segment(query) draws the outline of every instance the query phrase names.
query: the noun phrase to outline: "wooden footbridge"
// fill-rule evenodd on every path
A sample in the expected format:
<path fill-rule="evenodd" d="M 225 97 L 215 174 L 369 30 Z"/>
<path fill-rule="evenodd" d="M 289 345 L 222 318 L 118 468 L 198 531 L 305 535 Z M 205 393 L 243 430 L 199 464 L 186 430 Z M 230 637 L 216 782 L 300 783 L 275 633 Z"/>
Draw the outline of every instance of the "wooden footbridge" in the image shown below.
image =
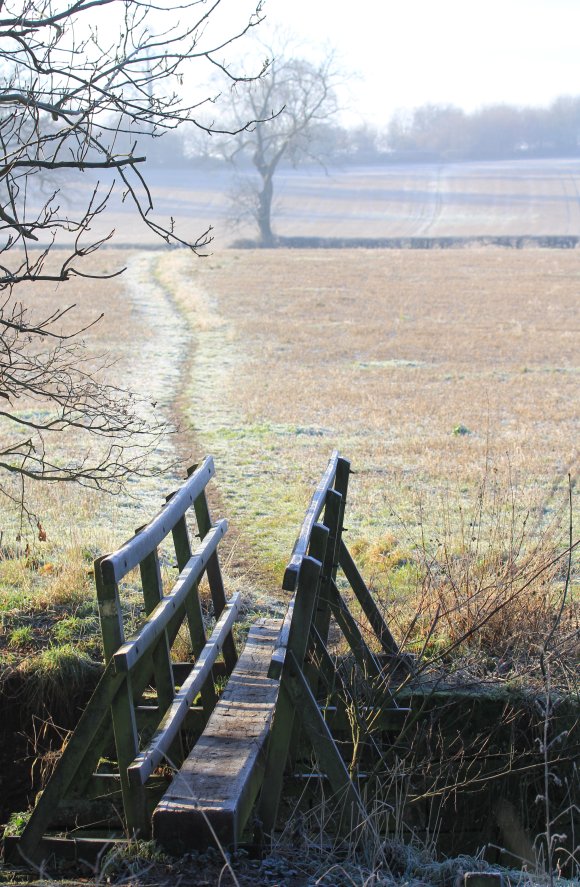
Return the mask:
<path fill-rule="evenodd" d="M 251 628 L 239 657 L 233 634 L 241 606 L 240 593 L 227 598 L 219 562 L 219 544 L 227 529 L 226 520 L 211 521 L 205 489 L 215 470 L 211 456 L 190 472 L 186 483 L 168 498 L 162 511 L 116 552 L 95 561 L 95 575 L 105 657 L 105 670 L 20 838 L 9 839 L 8 853 L 37 865 L 54 854 L 90 860 L 110 844 L 132 836 L 153 837 L 170 852 L 179 853 L 218 841 L 228 849 L 256 839 L 267 842 L 275 832 L 286 775 L 314 760 L 310 776 L 325 780 L 341 817 L 352 826 L 364 815 L 345 709 L 354 692 L 340 664 L 351 661 L 361 683 L 373 686 L 373 703 L 385 729 L 399 725 L 405 713 L 390 693 L 390 677 L 395 669 L 410 672 L 412 666 L 400 653 L 342 538 L 350 464 L 335 452 L 312 498 L 284 576 L 283 588 L 290 598 L 285 619 L 260 619 Z M 135 635 L 125 638 L 123 614 L 123 582 L 138 567 L 146 621 Z M 169 590 L 164 587 L 159 547 L 171 540 L 179 573 Z M 194 663 L 175 662 L 171 652 L 182 625 L 188 632 Z M 199 584 L 205 575 L 215 624 L 208 637 Z M 350 598 L 365 616 L 366 634 L 344 598 L 347 585 Z M 201 544 L 192 548 L 193 535 L 198 535 Z"/>

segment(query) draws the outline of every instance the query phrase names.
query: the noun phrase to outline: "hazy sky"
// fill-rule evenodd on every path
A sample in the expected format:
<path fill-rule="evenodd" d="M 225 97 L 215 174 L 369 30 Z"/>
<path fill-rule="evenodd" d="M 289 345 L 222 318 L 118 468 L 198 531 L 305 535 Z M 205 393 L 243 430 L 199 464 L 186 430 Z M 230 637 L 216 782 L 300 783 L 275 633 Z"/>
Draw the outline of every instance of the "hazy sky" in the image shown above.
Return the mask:
<path fill-rule="evenodd" d="M 360 79 L 350 79 L 350 105 L 355 112 L 377 124 L 385 123 L 396 109 L 430 102 L 455 104 L 468 110 L 496 102 L 531 105 L 545 105 L 558 96 L 580 94 L 580 0 L 403 0 L 266 0 L 267 28 L 283 27 L 304 42 L 304 54 L 313 54 L 326 44 L 335 48 L 346 71 L 360 74 Z"/>

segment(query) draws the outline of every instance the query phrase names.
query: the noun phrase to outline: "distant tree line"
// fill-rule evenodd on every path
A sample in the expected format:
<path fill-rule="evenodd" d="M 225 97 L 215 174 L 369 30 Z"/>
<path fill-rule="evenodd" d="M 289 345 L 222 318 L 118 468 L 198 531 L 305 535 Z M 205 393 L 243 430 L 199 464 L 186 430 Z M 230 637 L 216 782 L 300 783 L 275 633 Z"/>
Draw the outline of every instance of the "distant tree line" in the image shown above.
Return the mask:
<path fill-rule="evenodd" d="M 559 98 L 546 108 L 520 107 L 503 104 L 487 106 L 470 113 L 453 106 L 428 104 L 410 111 L 402 111 L 393 116 L 386 128 L 381 128 L 364 125 L 349 129 L 330 124 L 317 136 L 328 144 L 329 150 L 326 154 L 330 161 L 359 165 L 401 161 L 438 161 L 485 160 L 533 157 L 572 157 L 580 155 L 580 96 Z"/>
<path fill-rule="evenodd" d="M 390 154 L 409 157 L 430 157 L 443 160 L 498 159 L 519 157 L 574 156 L 580 154 L 580 97 L 560 97 L 547 108 L 521 107 L 500 104 L 484 107 L 469 114 L 453 106 L 424 105 L 409 114 L 399 113 L 391 121 L 385 134 Z"/>
<path fill-rule="evenodd" d="M 316 121 L 309 132 L 311 156 L 324 159 L 328 164 L 359 165 L 404 162 L 454 161 L 535 157 L 572 157 L 580 155 L 580 96 L 559 97 L 547 108 L 523 107 L 499 104 L 484 107 L 470 113 L 453 106 L 428 104 L 409 111 L 402 111 L 394 115 L 386 127 L 377 127 L 366 124 L 346 128 L 333 120 Z M 154 165 L 187 165 L 202 158 L 192 145 L 181 145 L 181 152 L 167 151 L 165 137 L 156 146 Z M 289 155 L 282 162 L 282 166 L 294 161 Z M 181 134 L 174 133 L 175 140 L 181 139 Z M 212 159 L 205 153 L 204 160 Z"/>

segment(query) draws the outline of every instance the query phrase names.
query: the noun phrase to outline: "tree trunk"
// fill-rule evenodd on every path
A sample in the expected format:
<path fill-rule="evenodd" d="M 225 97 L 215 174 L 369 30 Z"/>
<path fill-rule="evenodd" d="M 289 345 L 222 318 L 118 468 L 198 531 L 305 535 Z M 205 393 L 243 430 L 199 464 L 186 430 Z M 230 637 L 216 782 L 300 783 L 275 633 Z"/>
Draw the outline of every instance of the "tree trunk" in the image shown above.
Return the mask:
<path fill-rule="evenodd" d="M 273 192 L 273 181 L 271 175 L 267 175 L 263 180 L 263 185 L 261 190 L 258 195 L 257 221 L 260 235 L 261 246 L 270 247 L 274 246 L 275 240 L 271 225 L 271 215 Z"/>

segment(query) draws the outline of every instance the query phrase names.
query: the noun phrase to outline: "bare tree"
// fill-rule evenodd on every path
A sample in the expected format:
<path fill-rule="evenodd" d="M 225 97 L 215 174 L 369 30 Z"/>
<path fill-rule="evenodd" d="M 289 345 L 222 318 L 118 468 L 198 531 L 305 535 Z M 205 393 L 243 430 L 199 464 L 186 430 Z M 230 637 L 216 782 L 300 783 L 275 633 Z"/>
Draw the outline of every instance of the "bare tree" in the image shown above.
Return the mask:
<path fill-rule="evenodd" d="M 0 465 L 5 478 L 16 477 L 19 484 L 3 484 L 0 489 L 13 499 L 24 479 L 77 481 L 98 488 L 119 488 L 128 472 L 142 466 L 142 457 L 169 428 L 131 394 L 107 382 L 106 359 L 96 363 L 87 353 L 76 329 L 65 330 L 70 307 L 36 316 L 14 296 L 14 288 L 26 281 L 63 281 L 92 274 L 83 261 L 113 236 L 113 231 L 97 238 L 92 232 L 96 218 L 105 214 L 113 189 L 119 186 L 124 200 L 132 201 L 137 217 L 162 240 L 198 252 L 211 241 L 211 227 L 192 242 L 154 218 L 152 198 L 142 169 L 145 142 L 187 122 L 199 131 L 218 131 L 200 120 L 200 112 L 219 97 L 208 89 L 193 101 L 184 99 L 183 79 L 191 69 L 203 83 L 215 69 L 232 84 L 250 83 L 254 76 L 239 76 L 223 58 L 231 53 L 232 43 L 250 32 L 261 19 L 261 3 L 248 9 L 248 18 L 226 35 L 212 27 L 229 0 L 3 0 L 0 4 L 0 285 L 6 296 L 0 307 L 0 407 Z M 51 436 L 73 430 L 78 437 L 75 457 L 65 464 L 54 461 L 47 442 Z M 17 401 L 34 401 L 43 407 L 33 415 L 16 409 Z M 100 449 L 78 447 L 84 435 L 103 441 Z M 86 179 L 96 170 L 104 182 Z M 261 62 L 254 75 L 264 73 Z"/>
<path fill-rule="evenodd" d="M 314 64 L 304 59 L 282 53 L 272 60 L 265 75 L 252 83 L 241 95 L 237 86 L 231 91 L 231 109 L 228 128 L 238 130 L 235 139 L 212 139 L 213 150 L 241 168 L 250 161 L 257 173 L 257 177 L 243 175 L 233 199 L 238 218 L 249 216 L 257 224 L 261 243 L 265 246 L 271 246 L 276 242 L 272 227 L 272 208 L 274 192 L 274 177 L 281 163 L 286 162 L 295 166 L 307 160 L 322 162 L 325 152 L 323 131 L 338 110 L 335 88 L 339 78 L 333 54 L 328 54 L 320 64 Z M 248 126 L 243 123 L 250 119 L 263 122 Z"/>
<path fill-rule="evenodd" d="M 87 240 L 93 220 L 105 210 L 112 186 L 95 186 L 79 216 L 64 212 L 58 183 L 44 199 L 38 200 L 38 185 L 52 172 L 52 182 L 65 170 L 64 189 L 70 192 L 88 169 L 114 174 L 145 225 L 166 241 L 196 249 L 208 245 L 208 231 L 193 243 L 185 242 L 173 229 L 153 220 L 151 196 L 140 168 L 146 157 L 135 155 L 135 145 L 188 121 L 199 129 L 213 129 L 199 120 L 199 113 L 217 98 L 208 94 L 191 103 L 184 100 L 181 86 L 184 75 L 194 62 L 216 69 L 232 83 L 247 82 L 250 78 L 237 76 L 223 60 L 224 50 L 260 21 L 260 5 L 241 31 L 210 44 L 204 33 L 223 0 L 162 0 L 158 5 L 151 0 L 15 0 L 0 4 L 0 230 L 6 238 L 0 245 L 0 286 L 12 285 L 22 280 L 64 279 L 83 273 L 74 263 L 101 245 Z M 43 273 L 48 248 L 61 234 L 75 235 L 74 247 L 55 273 Z M 24 250 L 23 257 L 9 265 L 18 244 Z"/>

